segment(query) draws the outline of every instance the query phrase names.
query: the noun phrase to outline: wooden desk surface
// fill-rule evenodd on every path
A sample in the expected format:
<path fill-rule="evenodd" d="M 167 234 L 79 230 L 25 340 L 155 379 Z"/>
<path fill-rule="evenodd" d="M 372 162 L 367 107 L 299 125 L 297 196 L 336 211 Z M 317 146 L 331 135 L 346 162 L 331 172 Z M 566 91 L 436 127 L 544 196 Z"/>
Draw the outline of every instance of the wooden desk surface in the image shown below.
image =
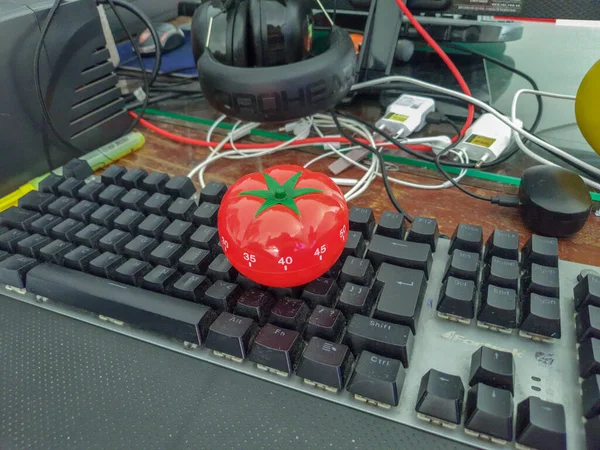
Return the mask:
<path fill-rule="evenodd" d="M 532 233 L 525 226 L 517 208 L 504 208 L 471 198 L 454 188 L 439 190 L 424 190 L 405 187 L 393 184 L 394 191 L 400 203 L 411 215 L 436 218 L 442 234 L 451 235 L 459 222 L 483 226 L 485 240 L 495 228 L 519 232 L 522 246 Z M 144 168 L 148 171 L 160 171 L 175 175 L 186 175 L 190 169 L 202 161 L 209 152 L 207 148 L 181 144 L 170 141 L 140 126 L 146 138 L 146 143 L 141 149 L 118 162 L 123 166 Z M 231 184 L 243 175 L 277 164 L 304 164 L 315 155 L 304 152 L 289 150 L 264 157 L 245 160 L 231 160 L 221 159 L 209 166 L 205 174 L 205 179 L 219 181 Z M 592 214 L 585 227 L 574 236 L 560 240 L 560 255 L 562 259 L 596 266 L 600 266 L 600 218 Z M 372 207 L 378 220 L 383 210 L 393 210 L 382 183 L 379 179 L 374 181 L 369 189 L 359 198 L 349 203 L 353 206 Z M 173 132 L 189 137 L 201 139 L 205 137 L 206 127 L 195 124 L 168 121 L 152 116 L 149 120 Z M 440 176 L 432 170 L 404 166 L 398 168 L 397 176 L 407 181 L 428 184 L 439 183 Z M 465 180 L 475 192 L 485 195 L 497 195 L 501 193 L 516 193 L 516 187 L 469 179 Z M 318 161 L 311 169 L 328 173 L 327 166 L 333 159 Z M 343 173 L 345 177 L 358 178 L 362 172 L 354 168 Z M 196 114 L 202 117 L 216 116 L 203 105 L 204 114 Z M 198 179 L 194 178 L 195 185 L 199 188 Z"/>

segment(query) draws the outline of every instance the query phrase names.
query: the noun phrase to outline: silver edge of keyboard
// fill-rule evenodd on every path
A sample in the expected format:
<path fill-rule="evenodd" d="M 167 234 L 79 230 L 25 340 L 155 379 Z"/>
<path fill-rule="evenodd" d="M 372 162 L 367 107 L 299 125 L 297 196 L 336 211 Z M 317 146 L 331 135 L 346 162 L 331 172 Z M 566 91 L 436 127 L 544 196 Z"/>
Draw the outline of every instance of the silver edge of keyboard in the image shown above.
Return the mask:
<path fill-rule="evenodd" d="M 399 406 L 385 409 L 358 401 L 347 391 L 332 393 L 306 384 L 298 376 L 285 377 L 257 369 L 255 365 L 247 360 L 240 363 L 216 356 L 208 348 L 187 349 L 181 342 L 125 325 L 119 325 L 87 312 L 52 301 L 40 302 L 31 294 L 23 294 L 2 287 L 3 294 L 21 301 L 194 358 L 224 367 L 342 405 L 416 428 L 432 434 L 486 449 L 515 448 L 515 440 L 503 446 L 476 438 L 464 432 L 464 402 L 462 422 L 456 429 L 447 429 L 418 419 L 415 410 L 421 377 L 432 368 L 461 377 L 465 390 L 465 403 L 472 355 L 482 344 L 513 352 L 516 368 L 514 395 L 514 420 L 516 424 L 516 405 L 527 397 L 534 396 L 564 405 L 567 424 L 567 442 L 569 450 L 583 449 L 585 445 L 575 332 L 573 289 L 580 271 L 591 266 L 563 261 L 559 261 L 561 304 L 561 339 L 551 344 L 535 342 L 519 336 L 516 330 L 510 335 L 479 328 L 473 320 L 469 326 L 438 318 L 435 308 L 447 259 L 449 240 L 440 239 L 434 257 L 431 275 L 420 313 L 414 347 L 401 393 Z M 542 381 L 534 381 L 531 377 L 537 377 Z"/>

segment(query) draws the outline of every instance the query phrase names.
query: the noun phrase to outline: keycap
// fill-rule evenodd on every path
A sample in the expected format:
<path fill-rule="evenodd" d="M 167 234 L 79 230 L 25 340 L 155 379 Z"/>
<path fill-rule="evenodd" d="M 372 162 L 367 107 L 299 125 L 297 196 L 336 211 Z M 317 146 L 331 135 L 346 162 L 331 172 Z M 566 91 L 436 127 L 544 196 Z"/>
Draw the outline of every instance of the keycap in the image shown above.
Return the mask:
<path fill-rule="evenodd" d="M 542 266 L 532 262 L 530 269 L 523 278 L 524 291 L 527 293 L 535 293 L 549 297 L 560 297 L 559 282 L 559 273 L 558 268 Z"/>
<path fill-rule="evenodd" d="M 192 235 L 190 238 L 190 245 L 200 248 L 210 250 L 214 250 L 218 246 L 219 242 L 219 238 L 217 228 L 201 225 Z"/>
<path fill-rule="evenodd" d="M 125 246 L 134 238 L 130 233 L 120 230 L 114 229 L 109 232 L 100 239 L 98 243 L 98 246 L 101 251 L 109 252 L 121 255 L 124 251 Z"/>
<path fill-rule="evenodd" d="M 38 258 L 40 254 L 40 250 L 47 245 L 53 240 L 46 236 L 38 234 L 32 234 L 17 243 L 17 251 L 22 254 L 29 257 L 34 258 Z"/>
<path fill-rule="evenodd" d="M 533 293 L 521 302 L 521 326 L 520 324 L 521 336 L 524 332 L 526 336 L 531 335 L 545 337 L 553 339 L 560 339 L 561 335 L 560 320 L 560 304 L 558 298 L 548 297 Z"/>
<path fill-rule="evenodd" d="M 487 438 L 493 442 L 501 444 L 513 440 L 513 398 L 510 391 L 489 386 L 483 383 L 479 383 L 470 388 L 467 394 L 465 410 L 465 430 L 468 434 L 472 434 L 481 437 Z"/>
<path fill-rule="evenodd" d="M 495 229 L 490 236 L 486 244 L 486 249 L 484 259 L 486 263 L 490 262 L 492 257 L 495 256 L 500 258 L 518 261 L 519 253 L 519 234 L 515 232 L 511 232 Z"/>
<path fill-rule="evenodd" d="M 150 261 L 157 265 L 161 265 L 169 267 L 175 265 L 177 261 L 183 253 L 184 249 L 181 244 L 171 242 L 167 241 L 164 241 L 157 246 L 150 254 Z"/>
<path fill-rule="evenodd" d="M 444 277 L 444 282 L 449 276 L 466 280 L 472 280 L 473 282 L 477 282 L 479 271 L 479 254 L 468 252 L 458 249 L 452 253 L 452 254 L 447 264 Z"/>
<path fill-rule="evenodd" d="M 143 181 L 148 175 L 146 171 L 142 169 L 136 168 L 132 168 L 127 171 L 121 178 L 120 183 L 123 187 L 129 190 L 134 188 L 141 189 L 143 188 Z"/>
<path fill-rule="evenodd" d="M 213 261 L 209 265 L 206 271 L 206 275 L 213 281 L 220 280 L 232 282 L 236 279 L 238 272 L 231 264 L 227 259 L 223 253 L 217 255 Z"/>
<path fill-rule="evenodd" d="M 48 213 L 65 218 L 68 218 L 70 209 L 74 207 L 78 203 L 77 199 L 64 196 L 58 198 L 48 206 Z"/>
<path fill-rule="evenodd" d="M 142 190 L 136 189 L 135 188 L 126 192 L 126 194 L 121 197 L 119 206 L 124 209 L 128 209 L 136 211 L 144 211 L 145 204 L 149 197 L 148 193 Z"/>
<path fill-rule="evenodd" d="M 582 280 L 578 282 L 574 289 L 575 307 L 578 312 L 587 305 L 591 305 L 600 307 L 600 276 L 589 274 L 582 279 Z"/>
<path fill-rule="evenodd" d="M 580 343 L 589 338 L 592 337 L 600 339 L 600 307 L 593 306 L 589 306 L 581 310 L 576 317 L 576 333 L 578 342 Z"/>
<path fill-rule="evenodd" d="M 94 224 L 89 224 L 81 230 L 75 234 L 74 239 L 75 242 L 88 247 L 97 247 L 99 243 L 100 239 L 106 235 L 110 231 L 108 229 L 98 225 Z"/>
<path fill-rule="evenodd" d="M 600 375 L 600 340 L 595 338 L 591 338 L 581 343 L 578 349 L 579 363 L 579 373 L 582 378 L 587 378 L 593 375 Z"/>
<path fill-rule="evenodd" d="M 35 259 L 22 255 L 12 255 L 0 262 L 0 285 L 6 285 L 22 289 L 26 287 L 25 280 L 27 272 L 40 263 Z"/>
<path fill-rule="evenodd" d="M 463 280 L 453 277 L 449 277 L 442 286 L 438 302 L 436 308 L 440 317 L 448 319 L 455 319 L 458 321 L 469 323 L 474 316 L 475 296 L 475 285 L 473 281 L 469 280 Z"/>
<path fill-rule="evenodd" d="M 519 263 L 515 260 L 510 260 L 497 257 L 491 257 L 491 263 L 484 268 L 483 280 L 485 285 L 492 284 L 496 286 L 519 291 Z"/>
<path fill-rule="evenodd" d="M 126 243 L 122 251 L 123 254 L 129 257 L 147 261 L 151 260 L 151 255 L 154 250 L 158 247 L 159 243 L 156 239 L 141 235 L 139 235 Z"/>
<path fill-rule="evenodd" d="M 534 234 L 531 237 L 522 248 L 522 258 L 524 267 L 528 267 L 533 263 L 549 267 L 558 267 L 558 240 L 555 238 L 539 236 Z"/>
<path fill-rule="evenodd" d="M 349 226 L 350 230 L 360 232 L 366 240 L 370 240 L 373 235 L 373 232 L 376 224 L 373 212 L 371 208 L 352 207 L 349 212 Z"/>
<path fill-rule="evenodd" d="M 388 211 L 384 211 L 381 216 L 375 232 L 376 234 L 397 239 L 404 239 L 406 231 L 406 226 L 403 214 L 396 212 Z"/>
<path fill-rule="evenodd" d="M 361 285 L 368 286 L 370 285 L 375 273 L 372 265 L 370 261 L 366 259 L 362 259 L 350 256 L 344 262 L 338 281 L 340 286 L 343 287 L 348 282 Z"/>
<path fill-rule="evenodd" d="M 417 397 L 417 401 L 415 409 L 419 418 L 452 428 L 461 423 L 462 406 L 464 398 L 464 388 L 460 377 L 442 372 L 431 368 L 421 379 L 420 385 Z"/>
<path fill-rule="evenodd" d="M 257 322 L 261 326 L 265 324 L 268 318 L 275 300 L 269 293 L 256 289 L 251 289 L 244 292 L 237 300 L 234 310 L 234 314 L 250 318 Z"/>
<path fill-rule="evenodd" d="M 56 239 L 40 249 L 40 258 L 44 261 L 51 262 L 59 265 L 63 265 L 64 261 L 64 256 L 76 247 L 71 243 Z"/>
<path fill-rule="evenodd" d="M 2 261 L 8 258 L 8 257 L 12 255 L 6 251 L 2 250 L 0 250 L 0 261 Z"/>
<path fill-rule="evenodd" d="M 0 225 L 5 225 L 12 228 L 16 228 L 22 230 L 28 230 L 30 225 L 35 221 L 41 217 L 40 213 L 33 211 L 12 206 L 0 213 Z"/>
<path fill-rule="evenodd" d="M 51 237 L 65 241 L 73 242 L 76 234 L 86 226 L 82 223 L 73 219 L 67 219 L 59 223 L 52 229 L 51 233 Z"/>
<path fill-rule="evenodd" d="M 114 228 L 134 234 L 137 234 L 138 226 L 144 221 L 145 217 L 141 212 L 128 209 L 121 213 L 118 217 L 116 217 L 113 223 Z"/>
<path fill-rule="evenodd" d="M 138 232 L 143 235 L 150 237 L 157 238 L 161 238 L 164 230 L 169 226 L 170 222 L 166 217 L 158 216 L 160 215 L 150 214 L 139 224 L 138 228 Z"/>
<path fill-rule="evenodd" d="M 18 200 L 18 207 L 29 210 L 36 211 L 42 214 L 45 214 L 49 205 L 57 199 L 53 194 L 36 191 L 30 191 Z"/>
<path fill-rule="evenodd" d="M 177 264 L 178 268 L 183 272 L 189 272 L 201 275 L 205 274 L 212 259 L 211 254 L 208 250 L 191 247 L 180 258 Z"/>
<path fill-rule="evenodd" d="M 219 205 L 212 203 L 208 202 L 204 202 L 197 207 L 193 213 L 192 218 L 193 223 L 198 226 L 205 225 L 211 227 L 216 227 L 217 225 Z"/>
<path fill-rule="evenodd" d="M 306 301 L 310 308 L 314 308 L 318 305 L 328 306 L 332 306 L 336 298 L 339 291 L 339 288 L 337 284 L 333 279 L 329 278 L 320 277 L 307 284 L 302 291 L 301 298 Z"/>
<path fill-rule="evenodd" d="M 0 225 L 0 235 L 1 235 L 11 230 L 10 229 L 10 228 L 6 226 L 2 225 Z"/>
<path fill-rule="evenodd" d="M 600 375 L 594 375 L 582 381 L 582 398 L 583 414 L 586 419 L 592 419 L 592 418 L 600 415 Z"/>
<path fill-rule="evenodd" d="M 295 287 L 288 287 L 284 288 L 280 287 L 268 287 L 267 289 L 270 294 L 277 300 L 284 298 L 284 297 L 299 298 L 302 291 L 302 286 L 297 286 Z M 236 281 L 237 283 L 237 278 Z"/>
<path fill-rule="evenodd" d="M 228 356 L 235 360 L 240 361 L 244 359 L 248 353 L 249 348 L 255 337 L 258 331 L 258 327 L 252 319 L 231 314 L 227 312 L 222 312 L 212 324 L 209 329 L 205 344 L 207 347 L 220 356 Z"/>
<path fill-rule="evenodd" d="M 587 450 L 597 450 L 600 444 L 600 415 L 587 421 L 584 426 L 587 445 Z"/>
<path fill-rule="evenodd" d="M 472 354 L 469 381 L 469 385 L 473 386 L 479 383 L 484 383 L 489 386 L 501 388 L 513 392 L 515 372 L 515 365 L 512 353 L 492 349 L 486 346 L 482 346 Z"/>
<path fill-rule="evenodd" d="M 187 199 L 191 198 L 195 193 L 195 187 L 192 181 L 189 177 L 183 176 L 176 176 L 168 180 L 164 187 L 164 193 L 169 195 L 174 198 L 178 198 L 179 197 Z"/>
<path fill-rule="evenodd" d="M 94 171 L 90 165 L 87 161 L 79 158 L 73 158 L 66 163 L 62 168 L 64 176 L 69 177 L 73 177 L 80 180 L 84 180 L 89 177 L 93 175 Z"/>
<path fill-rule="evenodd" d="M 91 182 L 86 183 L 81 187 L 77 193 L 77 197 L 83 200 L 89 200 L 87 201 L 98 203 L 100 193 L 102 193 L 105 188 L 105 185 L 99 182 L 93 181 L 89 181 Z"/>
<path fill-rule="evenodd" d="M 171 288 L 171 295 L 194 302 L 201 302 L 207 289 L 210 287 L 210 281 L 204 276 L 191 273 L 186 273 L 174 282 Z"/>
<path fill-rule="evenodd" d="M 79 190 L 85 185 L 85 181 L 75 178 L 68 178 L 58 186 L 58 194 L 64 196 L 75 198 Z"/>
<path fill-rule="evenodd" d="M 476 226 L 460 223 L 457 227 L 451 239 L 451 243 L 449 253 L 450 254 L 456 249 L 458 249 L 473 253 L 481 254 L 483 243 L 483 234 L 481 226 Z"/>
<path fill-rule="evenodd" d="M 110 205 L 103 205 L 93 213 L 90 218 L 90 222 L 94 224 L 102 226 L 108 228 L 113 228 L 115 219 L 121 215 L 121 211 L 118 207 Z"/>
<path fill-rule="evenodd" d="M 210 325 L 215 318 L 215 314 L 208 307 L 108 280 L 92 275 L 71 270 L 56 265 L 45 263 L 36 267 L 29 272 L 27 278 L 27 287 L 30 292 L 101 315 L 125 322 L 133 326 L 199 345 L 203 343 Z"/>
<path fill-rule="evenodd" d="M 302 352 L 303 346 L 303 342 L 298 332 L 287 329 L 283 329 L 275 325 L 267 324 L 258 331 L 249 356 L 250 361 L 256 363 L 258 367 L 267 370 L 272 370 L 280 374 L 285 375 L 292 374 Z"/>
<path fill-rule="evenodd" d="M 146 200 L 143 207 L 145 212 L 149 214 L 154 214 L 158 215 L 165 216 L 172 202 L 173 201 L 171 197 L 165 194 L 158 193 L 154 193 L 151 197 Z"/>
<path fill-rule="evenodd" d="M 349 322 L 344 338 L 344 343 L 349 346 L 354 354 L 356 355 L 365 350 L 401 361 L 404 366 L 408 368 L 414 342 L 414 336 L 409 327 L 367 317 L 356 313 Z"/>
<path fill-rule="evenodd" d="M 206 184 L 206 186 L 200 191 L 199 198 L 199 203 L 208 202 L 216 204 L 220 204 L 221 201 L 227 190 L 227 186 L 225 184 L 211 181 Z"/>
<path fill-rule="evenodd" d="M 29 227 L 32 232 L 48 236 L 51 236 L 52 229 L 63 221 L 62 217 L 58 217 L 51 214 L 45 214 L 45 215 L 32 222 Z"/>
<path fill-rule="evenodd" d="M 169 241 L 187 245 L 190 237 L 195 229 L 192 223 L 176 219 L 163 231 L 163 239 Z"/>
<path fill-rule="evenodd" d="M 430 272 L 432 261 L 432 254 L 430 246 L 426 244 L 404 241 L 378 235 L 374 235 L 372 239 L 367 251 L 367 258 L 371 260 L 375 268 L 379 268 L 382 263 L 388 263 L 404 267 L 421 270 L 427 278 Z"/>
<path fill-rule="evenodd" d="M 252 280 L 246 277 L 243 274 L 239 273 L 236 279 L 236 283 L 244 289 L 256 288 L 261 289 L 267 289 L 267 287 L 259 284 Z M 207 252 L 207 250 L 201 249 L 195 249 L 199 251 Z M 276 298 L 278 298 L 277 295 Z"/>
<path fill-rule="evenodd" d="M 0 249 L 12 253 L 16 253 L 18 250 L 18 242 L 28 237 L 30 235 L 25 231 L 17 229 L 12 229 L 0 235 Z"/>
<path fill-rule="evenodd" d="M 478 321 L 488 326 L 497 326 L 506 329 L 512 329 L 517 327 L 517 292 L 511 289 L 501 288 L 493 285 L 489 285 L 486 290 L 482 293 L 477 315 Z"/>
<path fill-rule="evenodd" d="M 114 279 L 116 273 L 116 269 L 123 264 L 126 260 L 123 256 L 114 254 L 109 252 L 104 252 L 89 262 L 89 272 L 95 275 L 110 279 Z"/>
<path fill-rule="evenodd" d="M 69 268 L 81 271 L 88 271 L 90 261 L 99 256 L 98 250 L 94 249 L 81 245 L 76 248 L 65 254 L 63 261 L 64 265 Z"/>
<path fill-rule="evenodd" d="M 101 180 L 103 184 L 107 185 L 120 185 L 123 177 L 127 172 L 127 169 L 124 167 L 116 165 L 111 165 L 102 173 Z"/>
<path fill-rule="evenodd" d="M 343 259 L 349 256 L 353 256 L 359 258 L 363 258 L 366 248 L 366 243 L 364 238 L 361 232 L 355 231 L 348 231 L 348 238 L 342 253 L 342 259 Z"/>
<path fill-rule="evenodd" d="M 127 192 L 127 190 L 121 186 L 115 185 L 108 186 L 99 194 L 98 201 L 101 204 L 106 204 L 118 207 L 121 205 L 121 200 Z"/>
<path fill-rule="evenodd" d="M 349 320 L 353 314 L 370 315 L 371 310 L 375 300 L 375 296 L 370 288 L 364 286 L 356 285 L 352 283 L 346 283 L 341 293 L 336 306 Z"/>
<path fill-rule="evenodd" d="M 158 265 L 145 275 L 144 276 L 141 284 L 142 288 L 161 293 L 167 293 L 174 282 L 179 278 L 179 273 L 174 269 Z"/>
<path fill-rule="evenodd" d="M 343 315 L 339 310 L 326 307 L 318 304 L 311 313 L 304 331 L 304 339 L 307 341 L 316 336 L 331 341 L 337 341 L 343 331 L 345 324 L 345 320 Z"/>
<path fill-rule="evenodd" d="M 349 392 L 353 394 L 356 399 L 382 407 L 387 408 L 398 405 L 405 377 L 405 370 L 400 361 L 394 359 L 381 356 L 367 351 L 363 351 L 358 358 L 354 371 L 346 387 Z"/>
<path fill-rule="evenodd" d="M 123 283 L 138 287 L 141 286 L 144 276 L 152 270 L 152 266 L 147 262 L 138 260 L 134 258 L 130 258 L 115 270 L 114 279 Z"/>
<path fill-rule="evenodd" d="M 58 191 L 58 187 L 65 181 L 65 177 L 51 173 L 39 183 L 38 187 L 39 191 L 47 193 L 51 193 L 55 195 L 60 195 Z"/>
<path fill-rule="evenodd" d="M 301 300 L 285 297 L 276 302 L 272 308 L 268 320 L 268 322 L 276 326 L 285 328 L 291 330 L 301 331 L 305 324 L 311 312 L 305 303 Z"/>
<path fill-rule="evenodd" d="M 314 336 L 309 342 L 302 355 L 296 371 L 296 375 L 304 379 L 306 383 L 336 392 L 344 387 L 352 365 L 354 358 L 348 347 L 342 344 L 337 344 Z"/>
<path fill-rule="evenodd" d="M 96 203 L 86 200 L 82 200 L 72 207 L 69 211 L 69 217 L 76 220 L 83 222 L 89 222 L 92 214 L 101 206 Z"/>
<path fill-rule="evenodd" d="M 231 312 L 242 292 L 242 290 L 239 285 L 220 280 L 216 280 L 206 291 L 202 303 L 214 309 L 218 312 L 226 311 Z"/>
<path fill-rule="evenodd" d="M 565 414 L 563 405 L 542 400 L 536 396 L 531 396 L 518 404 L 517 408 L 516 435 L 516 442 L 522 446 L 547 450 L 567 450 L 566 422 Z"/>
<path fill-rule="evenodd" d="M 164 194 L 164 187 L 170 178 L 168 174 L 163 173 L 155 172 L 150 174 L 142 181 L 142 188 L 147 191 L 151 193 L 159 193 Z"/>
<path fill-rule="evenodd" d="M 176 198 L 174 202 L 169 206 L 167 213 L 168 217 L 172 220 L 178 219 L 183 221 L 192 222 L 194 211 L 198 208 L 193 200 L 184 198 Z"/>
<path fill-rule="evenodd" d="M 407 234 L 406 239 L 407 241 L 423 243 L 430 245 L 432 252 L 436 252 L 437 243 L 439 235 L 439 227 L 436 219 L 420 217 L 416 216 L 413 220 L 412 224 Z"/>

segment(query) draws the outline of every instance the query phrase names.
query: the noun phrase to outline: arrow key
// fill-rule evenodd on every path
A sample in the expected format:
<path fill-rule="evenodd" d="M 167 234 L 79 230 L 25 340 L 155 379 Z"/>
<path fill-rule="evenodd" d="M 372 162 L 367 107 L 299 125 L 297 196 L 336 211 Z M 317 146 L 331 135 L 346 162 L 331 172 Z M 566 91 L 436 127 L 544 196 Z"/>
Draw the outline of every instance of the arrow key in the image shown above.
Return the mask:
<path fill-rule="evenodd" d="M 513 398 L 510 391 L 488 386 L 482 382 L 473 386 L 468 392 L 465 413 L 466 417 L 465 422 L 465 432 L 479 438 L 503 445 L 507 442 L 513 440 Z"/>
<path fill-rule="evenodd" d="M 422 377 L 417 398 L 417 403 L 415 409 L 419 418 L 426 421 L 449 428 L 454 428 L 461 423 L 461 415 L 464 396 L 464 388 L 460 377 L 431 369 Z"/>
<path fill-rule="evenodd" d="M 532 396 L 519 403 L 517 410 L 516 439 L 517 443 L 524 447 L 548 450 L 566 450 L 567 446 L 566 437 L 566 425 L 565 414 L 563 405 L 544 401 L 537 397 Z"/>
<path fill-rule="evenodd" d="M 473 386 L 479 383 L 484 383 L 490 386 L 508 390 L 513 393 L 515 367 L 512 353 L 495 350 L 483 345 L 480 349 L 473 353 L 471 363 L 469 385 Z"/>

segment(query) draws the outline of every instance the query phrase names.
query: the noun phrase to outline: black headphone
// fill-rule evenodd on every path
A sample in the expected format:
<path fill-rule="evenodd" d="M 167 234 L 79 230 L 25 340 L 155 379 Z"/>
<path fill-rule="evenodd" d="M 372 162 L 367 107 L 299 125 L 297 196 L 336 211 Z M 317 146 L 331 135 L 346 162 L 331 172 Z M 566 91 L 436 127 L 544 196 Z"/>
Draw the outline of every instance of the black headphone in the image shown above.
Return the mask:
<path fill-rule="evenodd" d="M 214 108 L 223 113 L 246 121 L 261 122 L 285 121 L 312 115 L 317 112 L 332 108 L 346 96 L 354 81 L 356 58 L 354 46 L 347 32 L 334 26 L 330 34 L 329 48 L 318 56 L 308 57 L 312 44 L 312 15 L 309 0 L 229 0 L 226 4 L 218 0 L 213 0 L 201 5 L 195 12 L 192 23 L 192 47 L 199 75 L 199 81 L 205 97 Z"/>

